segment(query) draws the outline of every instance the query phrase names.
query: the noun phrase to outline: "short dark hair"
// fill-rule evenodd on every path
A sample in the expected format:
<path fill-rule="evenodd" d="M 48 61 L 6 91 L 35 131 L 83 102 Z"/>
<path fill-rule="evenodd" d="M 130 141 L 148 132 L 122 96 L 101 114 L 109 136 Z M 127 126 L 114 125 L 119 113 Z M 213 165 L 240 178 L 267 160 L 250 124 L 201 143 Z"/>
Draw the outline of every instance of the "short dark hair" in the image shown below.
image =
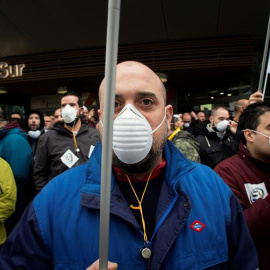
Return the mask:
<path fill-rule="evenodd" d="M 256 130 L 258 126 L 260 123 L 260 116 L 264 114 L 265 113 L 270 111 L 270 103 L 268 102 L 264 102 L 262 103 L 255 103 L 248 106 L 242 113 L 240 117 L 237 129 L 237 131 L 240 135 L 241 140 L 243 144 L 246 144 L 246 141 L 243 130 L 247 129 Z"/>
<path fill-rule="evenodd" d="M 83 107 L 83 102 L 81 97 L 78 93 L 70 91 L 69 91 L 63 95 L 61 99 L 64 97 L 69 96 L 76 96 L 78 99 L 78 103 L 79 107 Z"/>
<path fill-rule="evenodd" d="M 201 113 L 205 114 L 205 112 L 203 111 L 198 111 L 197 114 Z"/>
<path fill-rule="evenodd" d="M 229 111 L 227 107 L 220 105 L 222 106 L 218 106 L 212 109 L 211 112 L 211 116 L 215 116 L 217 111 L 217 110 L 222 109 L 226 110 L 226 112 L 227 110 L 229 114 Z"/>
<path fill-rule="evenodd" d="M 0 120 L 2 121 L 6 121 L 7 120 L 6 115 L 4 110 L 0 107 Z"/>

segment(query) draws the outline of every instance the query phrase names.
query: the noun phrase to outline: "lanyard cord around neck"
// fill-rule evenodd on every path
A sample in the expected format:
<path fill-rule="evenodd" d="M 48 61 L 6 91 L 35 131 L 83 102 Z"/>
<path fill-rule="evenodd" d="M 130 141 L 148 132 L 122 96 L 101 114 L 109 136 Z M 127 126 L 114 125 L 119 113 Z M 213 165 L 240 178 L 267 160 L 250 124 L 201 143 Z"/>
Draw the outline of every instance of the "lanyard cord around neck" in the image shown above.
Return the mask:
<path fill-rule="evenodd" d="M 142 218 L 142 224 L 144 235 L 144 241 L 146 242 L 148 241 L 147 237 L 146 230 L 145 222 L 143 214 L 142 203 L 146 190 L 148 186 L 149 181 L 153 171 L 149 174 L 149 176 L 145 186 L 143 193 L 140 200 L 139 199 L 133 186 L 127 174 L 125 174 L 128 180 L 134 194 L 138 202 L 138 206 L 133 206 L 133 204 L 130 205 L 130 209 L 131 208 L 135 210 L 140 210 L 141 220 Z"/>
<path fill-rule="evenodd" d="M 72 129 L 73 139 L 75 147 L 76 152 L 80 152 L 78 151 L 79 149 L 77 143 L 77 142 L 75 134 L 73 127 Z"/>

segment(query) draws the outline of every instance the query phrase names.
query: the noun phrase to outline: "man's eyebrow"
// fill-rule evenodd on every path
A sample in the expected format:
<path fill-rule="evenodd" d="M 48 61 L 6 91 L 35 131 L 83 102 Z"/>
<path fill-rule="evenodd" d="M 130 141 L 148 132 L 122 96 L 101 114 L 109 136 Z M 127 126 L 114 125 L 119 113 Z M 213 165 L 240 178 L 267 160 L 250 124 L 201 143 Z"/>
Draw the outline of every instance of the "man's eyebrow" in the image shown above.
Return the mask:
<path fill-rule="evenodd" d="M 146 97 L 156 97 L 155 93 L 151 92 L 144 91 L 146 92 L 140 92 L 139 91 L 138 96 L 144 97 L 148 96 Z"/>
<path fill-rule="evenodd" d="M 119 94 L 115 94 L 115 98 L 118 99 L 124 98 L 123 97 L 123 95 Z"/>
<path fill-rule="evenodd" d="M 145 91 L 143 92 L 136 93 L 137 96 L 142 97 L 156 97 L 156 94 L 152 92 Z M 119 99 L 123 98 L 123 95 L 121 94 L 115 94 L 115 98 Z"/>

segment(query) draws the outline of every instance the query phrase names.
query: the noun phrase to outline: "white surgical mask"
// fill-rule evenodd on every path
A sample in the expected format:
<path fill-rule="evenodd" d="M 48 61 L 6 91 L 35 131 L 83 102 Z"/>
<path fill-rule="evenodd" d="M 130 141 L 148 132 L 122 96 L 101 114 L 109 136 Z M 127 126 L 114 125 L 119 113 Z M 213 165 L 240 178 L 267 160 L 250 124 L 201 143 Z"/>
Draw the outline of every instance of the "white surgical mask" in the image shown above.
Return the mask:
<path fill-rule="evenodd" d="M 250 130 L 263 136 L 268 138 L 269 140 L 269 147 L 270 145 L 270 136 L 269 136 L 265 134 L 251 129 L 246 129 L 249 130 Z M 243 130 L 240 132 L 244 132 L 246 130 Z"/>
<path fill-rule="evenodd" d="M 77 110 L 69 105 L 68 103 L 62 110 L 62 113 L 61 111 L 63 121 L 68 124 L 74 122 L 74 121 L 76 118 L 77 114 Z"/>
<path fill-rule="evenodd" d="M 220 122 L 215 126 L 215 127 L 217 131 L 222 132 L 226 130 L 228 126 L 229 122 L 230 121 L 224 120 Z"/>
<path fill-rule="evenodd" d="M 39 138 L 40 134 L 41 136 L 41 131 L 39 130 L 33 131 L 29 130 L 31 131 L 28 131 L 28 135 L 32 138 L 35 139 Z"/>
<path fill-rule="evenodd" d="M 191 125 L 188 123 L 184 123 L 184 127 L 187 128 Z"/>
<path fill-rule="evenodd" d="M 164 121 L 166 117 L 166 108 L 165 110 L 165 114 L 160 124 L 153 130 L 152 129 L 149 123 L 143 115 L 131 104 L 127 104 L 122 110 L 119 114 L 114 121 L 113 132 L 113 148 L 114 152 L 119 159 L 123 162 L 127 164 L 134 164 L 139 162 L 145 158 L 150 151 L 152 145 L 153 139 L 152 134 L 160 128 Z"/>

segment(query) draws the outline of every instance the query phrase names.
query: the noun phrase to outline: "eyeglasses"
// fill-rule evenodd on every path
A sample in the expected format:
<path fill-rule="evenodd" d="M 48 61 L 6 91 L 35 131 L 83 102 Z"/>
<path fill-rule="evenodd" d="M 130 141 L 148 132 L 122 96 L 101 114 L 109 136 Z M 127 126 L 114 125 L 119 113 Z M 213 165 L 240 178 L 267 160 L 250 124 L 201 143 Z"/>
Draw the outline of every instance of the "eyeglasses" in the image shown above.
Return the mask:
<path fill-rule="evenodd" d="M 245 129 L 245 130 L 241 130 L 241 132 L 244 132 L 246 130 L 249 130 L 253 132 L 261 135 L 268 138 L 270 143 L 270 136 L 267 135 L 258 131 L 257 131 L 250 129 Z"/>

